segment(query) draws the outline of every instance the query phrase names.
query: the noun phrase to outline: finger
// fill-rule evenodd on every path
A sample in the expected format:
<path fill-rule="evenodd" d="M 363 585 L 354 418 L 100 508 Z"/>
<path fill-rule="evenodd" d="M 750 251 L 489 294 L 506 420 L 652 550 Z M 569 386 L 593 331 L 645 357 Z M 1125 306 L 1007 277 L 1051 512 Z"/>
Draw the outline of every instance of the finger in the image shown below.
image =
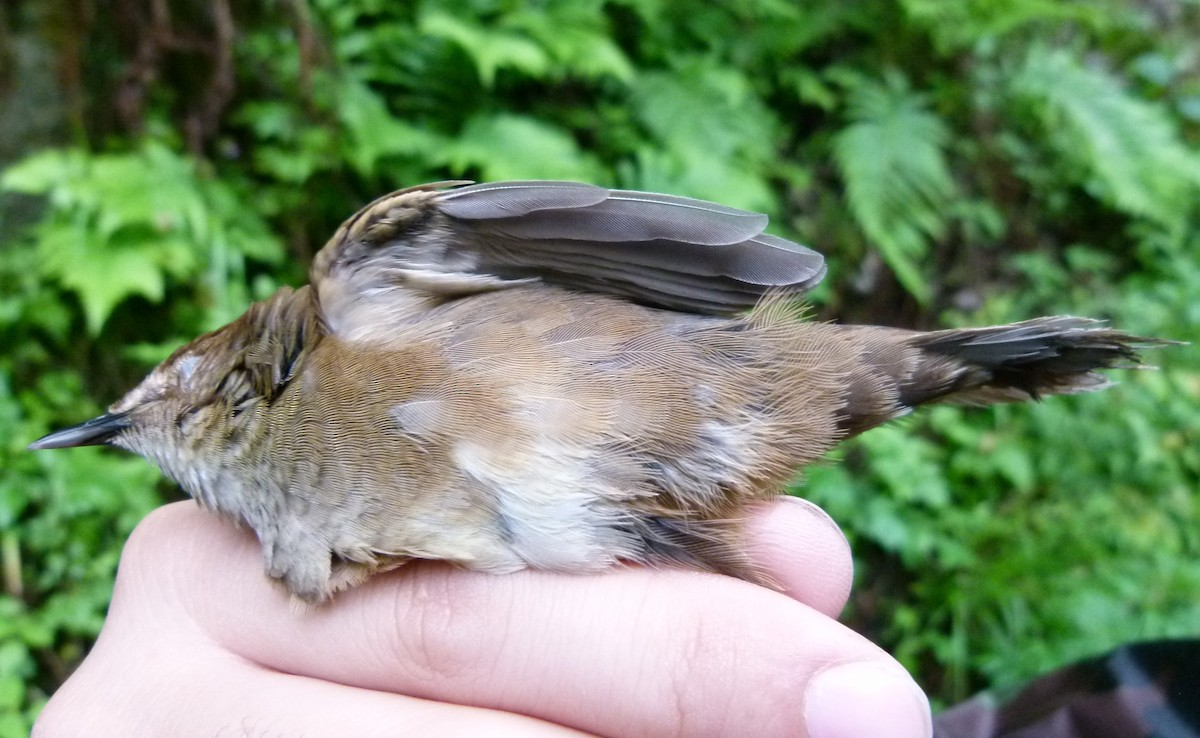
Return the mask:
<path fill-rule="evenodd" d="M 619 570 L 598 577 L 529 572 L 497 577 L 421 563 L 373 580 L 306 614 L 292 613 L 285 593 L 265 583 L 254 539 L 189 508 L 174 507 L 158 514 L 145 535 L 172 549 L 171 566 L 155 575 L 188 581 L 176 594 L 196 623 L 233 652 L 274 670 L 355 686 L 525 714 L 590 732 L 617 734 L 735 735 L 753 725 L 756 735 L 809 735 L 806 724 L 833 726 L 842 712 L 854 719 L 887 719 L 879 735 L 928 735 L 928 706 L 907 675 L 874 645 L 812 609 L 778 593 L 729 578 L 684 571 Z M 147 581 L 149 597 L 169 592 L 171 584 Z"/>
<path fill-rule="evenodd" d="M 486 709 L 437 702 L 348 686 L 269 670 L 216 648 L 216 644 L 185 637 L 156 637 L 119 627 L 106 632 L 80 669 L 57 691 L 39 717 L 34 735 L 40 738 L 60 736 L 200 735 L 221 736 L 252 735 L 358 736 L 450 736 L 473 735 L 565 738 L 584 734 L 532 718 Z"/>
<path fill-rule="evenodd" d="M 756 508 L 747 525 L 748 552 L 758 568 L 780 585 L 783 593 L 829 617 L 836 617 L 843 609 L 848 599 L 853 579 L 853 562 L 848 542 L 834 521 L 815 504 L 797 497 L 786 496 Z"/>

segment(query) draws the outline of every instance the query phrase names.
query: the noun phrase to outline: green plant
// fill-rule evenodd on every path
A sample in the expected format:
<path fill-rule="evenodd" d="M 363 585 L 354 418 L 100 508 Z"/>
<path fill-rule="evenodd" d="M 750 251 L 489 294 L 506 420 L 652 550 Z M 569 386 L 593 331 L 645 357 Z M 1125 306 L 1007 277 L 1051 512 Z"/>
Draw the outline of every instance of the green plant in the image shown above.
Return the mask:
<path fill-rule="evenodd" d="M 992 323 L 1059 311 L 1090 315 L 1145 334 L 1200 342 L 1200 243 L 1196 242 L 1200 122 L 1199 12 L 1191 3 L 881 0 L 862 2 L 667 2 L 663 0 L 471 0 L 457 4 L 316 0 L 260 5 L 161 3 L 166 15 L 121 0 L 124 27 L 85 22 L 65 0 L 19 0 L 0 11 L 0 143 L 0 437 L 0 737 L 25 734 L 40 703 L 85 652 L 101 621 L 121 543 L 135 522 L 169 491 L 141 461 L 98 451 L 33 456 L 23 445 L 53 426 L 78 421 L 113 399 L 172 346 L 227 320 L 281 283 L 298 282 L 309 259 L 345 215 L 387 189 L 435 179 L 564 177 L 706 197 L 775 214 L 774 231 L 809 242 L 827 254 L 831 274 L 813 296 L 817 317 L 923 327 Z M 900 656 L 943 704 L 990 684 L 1001 687 L 1123 640 L 1195 632 L 1197 590 L 1200 387 L 1196 346 L 1163 349 L 1150 358 L 1161 371 L 1133 373 L 1104 394 L 988 411 L 940 407 L 865 436 L 808 474 L 799 491 L 826 506 L 854 542 L 860 580 L 848 621 Z M 40 86 L 24 83 L 49 67 L 60 73 Z"/>

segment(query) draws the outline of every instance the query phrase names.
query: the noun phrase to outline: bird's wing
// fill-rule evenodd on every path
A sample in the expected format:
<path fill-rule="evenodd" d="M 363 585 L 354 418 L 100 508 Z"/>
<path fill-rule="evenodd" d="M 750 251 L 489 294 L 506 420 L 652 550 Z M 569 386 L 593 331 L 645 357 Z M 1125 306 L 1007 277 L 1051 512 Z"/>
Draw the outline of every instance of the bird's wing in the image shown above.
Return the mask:
<path fill-rule="evenodd" d="M 807 247 L 764 233 L 768 217 L 695 199 L 556 181 L 516 181 L 487 184 L 443 182 L 406 189 L 380 198 L 346 221 L 318 256 L 311 275 L 327 312 L 326 295 L 346 297 L 395 289 L 448 297 L 503 288 L 536 280 L 568 287 L 617 295 L 664 308 L 711 314 L 730 314 L 752 307 L 767 291 L 799 294 L 813 287 L 825 273 L 824 257 Z"/>

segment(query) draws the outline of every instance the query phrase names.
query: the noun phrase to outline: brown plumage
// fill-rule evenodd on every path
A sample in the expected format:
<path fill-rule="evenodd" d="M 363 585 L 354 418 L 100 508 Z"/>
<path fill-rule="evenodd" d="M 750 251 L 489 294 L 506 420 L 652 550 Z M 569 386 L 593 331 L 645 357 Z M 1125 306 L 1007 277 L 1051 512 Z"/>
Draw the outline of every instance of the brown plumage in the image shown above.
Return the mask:
<path fill-rule="evenodd" d="M 596 571 L 619 561 L 682 564 L 759 581 L 742 551 L 741 512 L 748 502 L 776 496 L 795 472 L 843 440 L 929 401 L 998 402 L 1096 389 L 1106 382 L 1094 369 L 1136 365 L 1136 347 L 1157 343 L 1071 317 L 1043 318 L 1005 326 L 926 333 L 801 321 L 788 304 L 824 276 L 820 254 L 763 232 L 767 218 L 695 200 L 558 182 L 518 182 L 469 186 L 449 182 L 408 189 L 376 200 L 346 222 L 316 258 L 307 287 L 282 290 L 234 322 L 179 349 L 105 415 L 32 444 L 36 449 L 109 442 L 150 458 L 202 504 L 256 530 L 271 574 L 302 599 L 313 602 L 412 558 L 434 558 L 497 573 L 532 567 L 572 571 Z"/>

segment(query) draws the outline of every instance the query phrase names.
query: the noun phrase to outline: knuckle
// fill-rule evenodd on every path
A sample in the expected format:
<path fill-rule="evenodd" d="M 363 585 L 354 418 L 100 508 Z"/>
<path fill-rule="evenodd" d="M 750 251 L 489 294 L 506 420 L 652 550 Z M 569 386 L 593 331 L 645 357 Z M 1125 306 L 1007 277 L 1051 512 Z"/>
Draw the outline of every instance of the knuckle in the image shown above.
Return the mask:
<path fill-rule="evenodd" d="M 488 667 L 500 635 L 497 625 L 506 621 L 494 611 L 495 602 L 480 602 L 486 597 L 480 590 L 479 576 L 442 565 L 416 565 L 410 585 L 398 591 L 392 626 L 395 663 L 409 670 L 413 684 L 428 685 L 432 692 L 446 682 L 459 682 L 477 680 Z"/>

